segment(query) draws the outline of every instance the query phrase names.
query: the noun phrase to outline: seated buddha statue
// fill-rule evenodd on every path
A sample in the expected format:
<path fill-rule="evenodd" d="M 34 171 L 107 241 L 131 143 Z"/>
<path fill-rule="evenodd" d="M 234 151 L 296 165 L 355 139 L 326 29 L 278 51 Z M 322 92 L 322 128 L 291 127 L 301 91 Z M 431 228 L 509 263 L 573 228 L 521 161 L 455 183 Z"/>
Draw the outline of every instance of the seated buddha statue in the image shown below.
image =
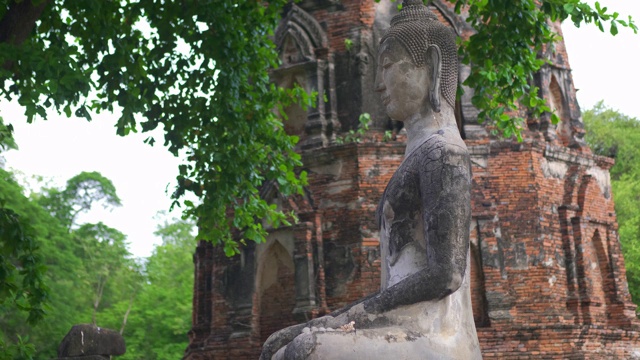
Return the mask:
<path fill-rule="evenodd" d="M 473 318 L 470 291 L 469 235 L 471 216 L 470 194 L 471 171 L 469 154 L 456 125 L 454 110 L 458 73 L 456 38 L 452 30 L 439 22 L 434 14 L 420 1 L 405 1 L 381 40 L 377 59 L 376 88 L 390 118 L 403 122 L 407 135 L 405 157 L 385 189 L 376 212 L 380 228 L 381 280 L 380 291 L 328 315 L 278 331 L 270 336 L 263 347 L 261 360 L 330 359 L 458 359 L 463 360 L 482 359 Z"/>

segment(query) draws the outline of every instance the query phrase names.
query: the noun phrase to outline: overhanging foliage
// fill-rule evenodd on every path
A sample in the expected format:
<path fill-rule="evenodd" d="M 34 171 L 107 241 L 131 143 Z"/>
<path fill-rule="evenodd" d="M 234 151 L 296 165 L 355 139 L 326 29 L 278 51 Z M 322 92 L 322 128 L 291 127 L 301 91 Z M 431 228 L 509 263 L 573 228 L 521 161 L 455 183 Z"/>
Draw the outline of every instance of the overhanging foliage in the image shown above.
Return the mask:
<path fill-rule="evenodd" d="M 286 0 L 268 2 L 223 0 L 213 1 L 191 0 L 176 1 L 128 0 L 113 1 L 93 0 L 1 0 L 0 5 L 0 82 L 0 96 L 21 102 L 30 122 L 38 115 L 45 118 L 47 108 L 90 119 L 91 112 L 122 110 L 116 125 L 118 135 L 164 128 L 164 143 L 174 155 L 185 154 L 188 160 L 181 166 L 175 196 L 199 222 L 201 237 L 222 245 L 229 256 L 236 253 L 239 245 L 230 235 L 233 228 L 241 229 L 242 240 L 263 241 L 266 234 L 258 218 L 276 225 L 286 223 L 288 217 L 259 197 L 258 190 L 265 180 L 277 181 L 284 196 L 300 192 L 305 180 L 304 173 L 297 175 L 294 170 L 300 163 L 300 156 L 293 151 L 297 138 L 285 134 L 281 121 L 273 111 L 295 101 L 311 106 L 310 97 L 299 89 L 284 90 L 269 82 L 269 70 L 279 64 L 271 38 Z M 457 0 L 456 8 L 468 7 L 470 24 L 478 31 L 460 47 L 464 61 L 473 65 L 468 84 L 477 90 L 473 102 L 481 111 L 480 117 L 491 119 L 505 136 L 519 135 L 523 120 L 509 115 L 521 103 L 537 115 L 549 110 L 531 83 L 532 76 L 545 62 L 539 57 L 540 49 L 556 40 L 548 22 L 571 18 L 576 24 L 593 22 L 603 30 L 606 23 L 613 35 L 621 25 L 637 30 L 631 19 L 624 21 L 615 13 L 611 14 L 597 4 L 594 8 L 578 0 Z M 182 196 L 189 191 L 202 201 L 196 205 Z M 227 211 L 231 206 L 234 216 L 229 220 Z M 146 141 L 152 144 L 157 140 L 150 137 Z"/>

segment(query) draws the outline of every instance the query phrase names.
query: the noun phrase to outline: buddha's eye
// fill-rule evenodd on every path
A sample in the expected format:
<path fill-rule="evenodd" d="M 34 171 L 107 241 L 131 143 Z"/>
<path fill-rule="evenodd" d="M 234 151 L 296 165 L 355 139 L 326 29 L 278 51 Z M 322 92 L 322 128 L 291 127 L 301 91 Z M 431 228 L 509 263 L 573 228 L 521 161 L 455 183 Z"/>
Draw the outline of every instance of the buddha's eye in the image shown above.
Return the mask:
<path fill-rule="evenodd" d="M 387 69 L 388 68 L 395 63 L 389 60 L 390 59 L 385 58 L 382 64 L 383 69 Z"/>

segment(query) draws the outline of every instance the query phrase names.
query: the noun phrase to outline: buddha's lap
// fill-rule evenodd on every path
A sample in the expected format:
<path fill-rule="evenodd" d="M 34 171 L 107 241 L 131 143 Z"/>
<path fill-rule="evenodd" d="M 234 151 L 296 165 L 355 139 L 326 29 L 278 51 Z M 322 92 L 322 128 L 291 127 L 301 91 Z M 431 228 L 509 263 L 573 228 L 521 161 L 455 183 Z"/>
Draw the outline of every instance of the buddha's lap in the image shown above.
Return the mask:
<path fill-rule="evenodd" d="M 363 329 L 347 332 L 338 330 L 309 332 L 298 336 L 287 346 L 292 348 L 287 351 L 283 349 L 274 359 L 294 360 L 297 354 L 306 354 L 305 359 L 320 359 L 324 360 L 357 359 L 367 360 L 372 359 L 410 360 L 417 359 L 441 359 L 445 360 L 462 359 L 475 359 L 480 358 L 477 345 L 473 345 L 476 339 L 468 338 L 465 331 L 448 336 L 440 334 L 433 334 L 425 335 L 395 326 L 370 329 Z"/>

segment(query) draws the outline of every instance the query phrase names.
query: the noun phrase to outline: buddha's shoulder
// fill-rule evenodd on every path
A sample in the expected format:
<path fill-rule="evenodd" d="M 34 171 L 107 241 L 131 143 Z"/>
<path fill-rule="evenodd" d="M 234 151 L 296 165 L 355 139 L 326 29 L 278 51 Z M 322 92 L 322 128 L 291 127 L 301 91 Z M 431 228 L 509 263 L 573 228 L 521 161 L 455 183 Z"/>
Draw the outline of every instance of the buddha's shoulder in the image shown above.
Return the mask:
<path fill-rule="evenodd" d="M 449 156 L 460 157 L 458 156 L 468 157 L 468 151 L 464 141 L 460 138 L 459 134 L 452 134 L 447 131 L 441 130 L 431 136 L 422 143 L 417 150 L 417 157 L 427 160 L 436 160 L 451 157 Z"/>

